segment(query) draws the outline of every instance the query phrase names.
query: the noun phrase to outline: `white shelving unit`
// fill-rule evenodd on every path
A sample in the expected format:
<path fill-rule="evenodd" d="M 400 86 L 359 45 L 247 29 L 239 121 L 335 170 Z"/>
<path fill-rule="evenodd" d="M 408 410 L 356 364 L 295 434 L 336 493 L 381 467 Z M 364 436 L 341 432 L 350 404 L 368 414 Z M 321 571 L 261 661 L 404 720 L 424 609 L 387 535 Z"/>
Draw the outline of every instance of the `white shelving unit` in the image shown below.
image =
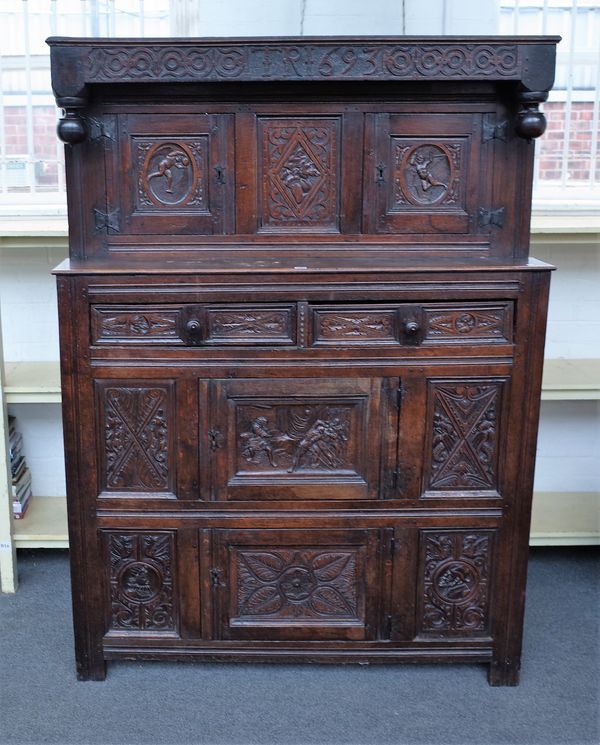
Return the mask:
<path fill-rule="evenodd" d="M 0 575 L 3 592 L 16 590 L 16 548 L 63 548 L 68 546 L 66 498 L 34 496 L 24 520 L 12 520 L 10 476 L 2 454 L 6 453 L 7 430 L 0 425 Z M 600 494 L 593 492 L 557 491 L 538 491 L 534 495 L 530 545 L 581 545 L 600 544 Z M 6 406 L 10 404 L 31 404 L 40 405 L 60 403 L 60 379 L 58 362 L 8 362 L 4 362 L 4 376 L 0 375 L 0 400 L 2 417 L 0 424 L 5 423 Z M 549 359 L 545 362 L 542 401 L 600 401 L 600 359 Z M 600 220 L 584 220 L 578 215 L 539 215 L 533 220 L 532 255 L 536 255 L 536 243 L 558 247 L 567 240 L 569 244 L 591 249 L 595 253 L 600 246 Z M 29 221 L 27 233 L 24 223 L 2 231 L 0 246 L 10 245 L 26 252 L 41 248 L 66 249 L 66 230 L 57 223 L 33 226 Z M 0 335 L 0 364 L 2 359 Z"/>

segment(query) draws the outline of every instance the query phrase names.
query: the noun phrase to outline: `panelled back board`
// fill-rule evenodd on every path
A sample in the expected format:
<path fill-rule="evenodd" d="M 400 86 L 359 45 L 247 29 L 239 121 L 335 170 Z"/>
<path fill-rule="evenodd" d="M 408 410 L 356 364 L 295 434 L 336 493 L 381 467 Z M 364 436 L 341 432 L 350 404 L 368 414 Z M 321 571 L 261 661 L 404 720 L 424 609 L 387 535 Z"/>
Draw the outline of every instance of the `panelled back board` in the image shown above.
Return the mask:
<path fill-rule="evenodd" d="M 54 93 L 64 112 L 57 131 L 66 144 L 71 259 L 57 269 L 77 669 L 80 679 L 103 679 L 109 658 L 338 662 L 468 661 L 488 663 L 491 684 L 516 685 L 519 672 L 527 548 L 550 266 L 527 257 L 534 139 L 545 131 L 539 108 L 553 82 L 556 37 L 339 38 L 285 39 L 50 39 Z"/>

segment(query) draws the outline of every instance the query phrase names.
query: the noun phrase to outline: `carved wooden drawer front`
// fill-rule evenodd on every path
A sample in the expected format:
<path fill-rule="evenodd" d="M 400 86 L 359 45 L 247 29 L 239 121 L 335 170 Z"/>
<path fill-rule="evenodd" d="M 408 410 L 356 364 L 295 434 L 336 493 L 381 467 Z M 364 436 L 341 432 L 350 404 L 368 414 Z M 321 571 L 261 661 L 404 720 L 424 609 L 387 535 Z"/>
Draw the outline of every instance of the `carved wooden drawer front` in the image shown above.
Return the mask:
<path fill-rule="evenodd" d="M 313 346 L 354 346 L 468 344 L 501 342 L 506 343 L 512 341 L 512 302 L 486 303 L 435 303 L 388 305 L 316 306 L 311 307 L 310 342 Z"/>
<path fill-rule="evenodd" d="M 212 571 L 218 619 L 216 635 L 224 639 L 305 640 L 365 640 L 373 638 L 377 626 L 378 530 L 349 529 L 341 530 L 310 529 L 306 530 L 264 530 L 250 528 L 242 530 L 215 530 L 215 549 L 216 563 Z"/>
<path fill-rule="evenodd" d="M 389 392 L 398 389 L 398 379 L 335 379 L 242 380 L 201 383 L 201 400 L 211 399 L 211 413 L 205 438 L 212 453 L 213 489 L 217 499 L 291 500 L 296 499 L 374 499 L 378 497 L 381 469 L 392 469 L 393 447 L 397 432 L 397 410 L 389 404 Z"/>
<path fill-rule="evenodd" d="M 138 636 L 144 634 L 178 636 L 178 611 L 176 573 L 175 531 L 145 531 L 107 530 L 101 532 L 104 548 L 104 558 L 107 576 L 106 584 L 109 594 L 106 624 L 108 635 L 134 634 Z"/>
<path fill-rule="evenodd" d="M 202 345 L 218 346 L 223 345 L 295 345 L 297 336 L 295 304 L 259 304 L 195 305 L 169 305 L 142 306 L 130 305 L 101 305 L 91 306 L 91 344 L 148 344 L 197 346 Z"/>
<path fill-rule="evenodd" d="M 196 114 L 192 116 L 172 113 L 165 117 L 149 114 L 131 114 L 106 117 L 104 126 L 115 129 L 119 133 L 107 140 L 106 154 L 108 178 L 112 180 L 118 206 L 115 212 L 109 204 L 110 221 L 109 234 L 171 234 L 208 234 L 228 232 L 232 229 L 234 176 L 228 149 L 232 128 L 232 116 L 224 114 Z"/>

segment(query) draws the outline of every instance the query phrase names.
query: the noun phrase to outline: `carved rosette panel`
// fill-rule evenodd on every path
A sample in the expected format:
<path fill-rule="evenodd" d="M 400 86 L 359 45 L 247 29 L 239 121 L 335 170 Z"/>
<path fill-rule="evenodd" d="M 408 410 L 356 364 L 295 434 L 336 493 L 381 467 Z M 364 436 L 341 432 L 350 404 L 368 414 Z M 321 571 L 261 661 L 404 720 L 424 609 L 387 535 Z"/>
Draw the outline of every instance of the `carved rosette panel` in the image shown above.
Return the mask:
<path fill-rule="evenodd" d="M 353 420 L 352 405 L 300 404 L 242 404 L 237 407 L 238 456 L 238 473 L 295 474 L 305 474 L 329 472 L 341 472 L 356 473 L 357 467 L 352 461 L 351 434 Z"/>
<path fill-rule="evenodd" d="M 481 635 L 487 632 L 489 625 L 489 598 L 493 541 L 493 534 L 488 531 L 421 531 L 421 574 L 419 628 L 420 633 L 430 635 L 453 633 L 459 635 Z"/>
<path fill-rule="evenodd" d="M 349 548 L 328 550 L 305 548 L 278 548 L 271 550 L 236 550 L 232 555 L 233 573 L 236 578 L 234 615 L 239 619 L 251 619 L 305 621 L 340 621 L 359 620 L 359 579 L 357 555 L 360 549 Z"/>
<path fill-rule="evenodd" d="M 339 119 L 323 118 L 319 119 L 259 119 L 259 135 L 261 146 L 260 182 L 262 186 L 261 222 L 263 227 L 272 230 L 308 229 L 312 231 L 339 230 L 338 204 L 339 200 Z"/>
<path fill-rule="evenodd" d="M 433 413 L 429 481 L 427 486 L 431 490 L 483 490 L 497 488 L 498 417 L 501 401 L 501 382 L 478 383 L 458 382 L 454 383 L 433 383 L 429 392 L 433 397 Z"/>
<path fill-rule="evenodd" d="M 465 142 L 458 139 L 432 141 L 408 139 L 401 137 L 392 137 L 393 186 L 389 207 L 390 211 L 422 210 L 427 209 L 464 210 L 464 180 Z"/>
<path fill-rule="evenodd" d="M 111 610 L 109 628 L 115 631 L 174 631 L 176 626 L 173 589 L 174 543 L 173 533 L 109 532 L 106 536 L 110 569 L 110 590 Z"/>
<path fill-rule="evenodd" d="M 493 339 L 506 340 L 507 308 L 501 307 L 499 308 L 488 308 L 480 310 L 475 308 L 468 308 L 452 310 L 436 311 L 425 309 L 428 329 L 426 335 L 428 339 L 442 340 L 449 339 Z"/>
<path fill-rule="evenodd" d="M 341 313 L 315 310 L 316 330 L 315 337 L 317 341 L 344 341 L 350 343 L 360 343 L 364 344 L 373 341 L 397 341 L 395 333 L 395 314 L 394 310 L 350 311 Z"/>
<path fill-rule="evenodd" d="M 148 308 L 131 310 L 107 308 L 92 308 L 92 343 L 112 342 L 116 343 L 122 340 L 126 342 L 145 342 L 157 340 L 163 341 L 180 341 L 177 326 L 178 309 L 154 309 Z"/>
<path fill-rule="evenodd" d="M 209 340 L 220 341 L 220 340 L 235 341 L 271 340 L 293 342 L 292 315 L 290 308 L 276 310 L 250 309 L 227 310 L 215 309 L 208 309 L 207 336 Z"/>
<path fill-rule="evenodd" d="M 168 389 L 161 387 L 111 387 L 102 388 L 103 408 L 103 444 L 105 468 L 105 485 L 107 489 L 118 491 L 169 491 L 169 450 L 170 438 L 168 413 L 169 401 Z"/>
<path fill-rule="evenodd" d="M 191 139 L 139 138 L 133 137 L 132 149 L 136 157 L 136 175 L 137 191 L 135 205 L 138 212 L 174 211 L 181 212 L 208 212 L 208 136 L 201 136 Z"/>

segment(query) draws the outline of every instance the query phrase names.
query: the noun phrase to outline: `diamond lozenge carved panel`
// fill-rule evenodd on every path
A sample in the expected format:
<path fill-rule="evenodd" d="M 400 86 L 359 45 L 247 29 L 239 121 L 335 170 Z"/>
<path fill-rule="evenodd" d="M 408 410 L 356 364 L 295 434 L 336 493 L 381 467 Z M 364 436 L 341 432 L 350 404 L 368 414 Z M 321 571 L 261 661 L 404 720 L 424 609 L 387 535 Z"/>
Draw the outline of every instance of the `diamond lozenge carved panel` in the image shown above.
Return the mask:
<path fill-rule="evenodd" d="M 312 232 L 339 232 L 339 207 L 340 123 L 338 118 L 318 118 L 312 119 L 284 118 L 280 119 L 260 118 L 259 123 L 259 162 L 258 176 L 262 189 L 260 215 L 262 230 L 285 232 L 301 230 Z"/>

